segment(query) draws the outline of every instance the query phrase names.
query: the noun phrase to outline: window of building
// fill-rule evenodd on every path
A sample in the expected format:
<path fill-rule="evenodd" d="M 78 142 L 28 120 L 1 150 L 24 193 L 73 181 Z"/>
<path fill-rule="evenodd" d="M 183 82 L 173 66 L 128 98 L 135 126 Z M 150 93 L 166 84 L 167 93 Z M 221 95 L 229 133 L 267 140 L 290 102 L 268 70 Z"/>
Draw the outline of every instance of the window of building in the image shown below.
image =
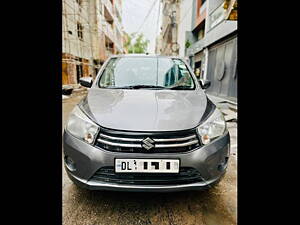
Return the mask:
<path fill-rule="evenodd" d="M 198 34 L 198 40 L 200 40 L 204 38 L 204 28 L 200 30 Z"/>
<path fill-rule="evenodd" d="M 83 59 L 79 58 L 77 60 L 78 63 L 76 65 L 76 78 L 78 84 L 80 79 L 82 76 L 83 78 L 83 71 L 82 60 Z"/>
<path fill-rule="evenodd" d="M 195 38 L 195 39 L 200 40 L 204 38 L 205 36 L 205 18 L 192 32 L 192 33 Z"/>
<path fill-rule="evenodd" d="M 79 39 L 82 40 L 83 40 L 83 25 L 82 27 L 81 23 L 78 22 L 77 25 L 77 34 Z"/>

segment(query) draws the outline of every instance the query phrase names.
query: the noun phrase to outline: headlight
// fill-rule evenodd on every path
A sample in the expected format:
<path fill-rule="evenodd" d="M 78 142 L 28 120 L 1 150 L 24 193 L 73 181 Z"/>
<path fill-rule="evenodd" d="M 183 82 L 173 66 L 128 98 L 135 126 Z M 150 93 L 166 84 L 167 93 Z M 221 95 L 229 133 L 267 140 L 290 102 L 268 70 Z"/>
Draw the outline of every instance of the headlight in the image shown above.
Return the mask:
<path fill-rule="evenodd" d="M 220 110 L 216 108 L 215 110 L 209 118 L 202 124 L 197 128 L 197 130 L 203 144 L 207 144 L 211 142 L 214 139 L 224 134 L 224 133 L 226 129 L 226 123 L 223 115 Z"/>
<path fill-rule="evenodd" d="M 95 139 L 99 129 L 99 126 L 97 125 L 86 116 L 78 106 L 75 106 L 69 118 L 66 128 L 71 134 L 80 139 L 83 140 L 88 143 L 91 144 L 93 143 Z"/>

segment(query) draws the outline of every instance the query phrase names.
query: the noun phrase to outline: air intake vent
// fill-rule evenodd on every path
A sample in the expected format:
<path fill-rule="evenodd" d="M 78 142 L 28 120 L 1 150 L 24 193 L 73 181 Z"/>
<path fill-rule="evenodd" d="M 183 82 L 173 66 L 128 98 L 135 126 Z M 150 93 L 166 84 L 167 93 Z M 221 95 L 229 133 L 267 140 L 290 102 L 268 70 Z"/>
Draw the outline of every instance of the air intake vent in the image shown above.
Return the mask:
<path fill-rule="evenodd" d="M 111 183 L 124 184 L 148 185 L 155 185 L 178 184 L 185 184 L 203 181 L 200 174 L 196 169 L 188 167 L 184 167 L 180 168 L 179 174 L 115 174 L 113 167 L 103 167 L 98 170 L 90 180 L 95 181 Z"/>

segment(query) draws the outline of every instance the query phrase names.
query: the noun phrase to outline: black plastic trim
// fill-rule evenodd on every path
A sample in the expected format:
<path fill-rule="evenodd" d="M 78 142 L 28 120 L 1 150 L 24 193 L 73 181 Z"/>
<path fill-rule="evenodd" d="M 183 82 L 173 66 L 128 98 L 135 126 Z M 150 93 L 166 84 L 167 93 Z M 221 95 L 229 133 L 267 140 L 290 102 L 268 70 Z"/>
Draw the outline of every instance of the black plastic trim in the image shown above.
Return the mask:
<path fill-rule="evenodd" d="M 207 100 L 207 103 L 205 111 L 200 121 L 200 123 L 201 123 L 207 119 L 214 111 L 216 107 L 216 105 L 206 96 Z"/>
<path fill-rule="evenodd" d="M 200 174 L 196 169 L 189 167 L 181 167 L 179 174 L 151 173 L 148 174 L 144 173 L 122 173 L 122 174 L 114 172 L 114 168 L 109 166 L 110 167 L 103 167 L 98 170 L 90 180 L 111 183 L 124 184 L 147 185 L 156 185 L 185 184 L 199 182 L 203 181 L 203 180 Z"/>

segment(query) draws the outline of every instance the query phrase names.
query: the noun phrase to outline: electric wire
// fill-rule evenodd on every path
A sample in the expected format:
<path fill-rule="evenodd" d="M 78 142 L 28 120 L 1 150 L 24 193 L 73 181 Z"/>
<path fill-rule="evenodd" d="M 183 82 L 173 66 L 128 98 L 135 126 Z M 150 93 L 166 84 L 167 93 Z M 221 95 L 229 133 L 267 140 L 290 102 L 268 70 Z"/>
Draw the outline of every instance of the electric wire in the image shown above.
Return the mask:
<path fill-rule="evenodd" d="M 160 0 L 154 0 L 151 6 L 151 7 L 148 12 L 142 23 L 139 28 L 138 28 L 136 33 L 139 33 L 140 30 L 144 25 L 149 16 L 152 11 L 154 7 L 156 2 Z"/>

